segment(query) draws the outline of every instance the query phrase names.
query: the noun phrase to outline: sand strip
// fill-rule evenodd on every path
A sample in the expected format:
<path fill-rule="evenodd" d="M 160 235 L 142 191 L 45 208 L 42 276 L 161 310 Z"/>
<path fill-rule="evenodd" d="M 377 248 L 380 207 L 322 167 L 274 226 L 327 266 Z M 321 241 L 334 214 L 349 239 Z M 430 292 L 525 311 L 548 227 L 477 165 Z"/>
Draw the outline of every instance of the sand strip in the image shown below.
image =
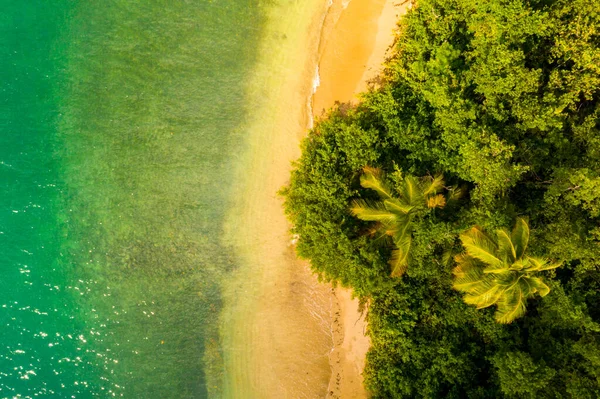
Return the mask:
<path fill-rule="evenodd" d="M 319 64 L 320 84 L 313 97 L 313 110 L 316 118 L 336 103 L 356 102 L 356 94 L 367 89 L 367 82 L 375 77 L 381 72 L 386 53 L 394 39 L 394 28 L 399 17 L 407 11 L 409 5 L 387 0 L 352 0 L 348 3 L 340 2 L 332 5 L 322 33 Z M 345 399 L 366 398 L 368 395 L 364 387 L 362 374 L 365 364 L 365 357 L 371 342 L 366 335 L 367 324 L 364 313 L 359 312 L 358 299 L 352 299 L 351 290 L 336 287 L 334 294 L 332 333 L 335 346 L 330 354 L 331 375 L 327 397 Z"/>
<path fill-rule="evenodd" d="M 224 285 L 224 309 L 221 316 L 221 340 L 225 365 L 223 393 L 214 397 L 253 399 L 322 398 L 326 395 L 330 372 L 328 355 L 332 346 L 331 327 L 331 287 L 319 283 L 307 263 L 297 260 L 289 231 L 290 226 L 283 213 L 282 198 L 276 193 L 289 181 L 291 162 L 300 156 L 299 143 L 309 123 L 307 102 L 312 92 L 312 81 L 318 58 L 319 37 L 327 4 L 322 0 L 308 0 L 300 2 L 276 2 L 265 7 L 268 20 L 259 54 L 259 63 L 247 88 L 248 106 L 252 108 L 247 125 L 243 127 L 247 149 L 241 155 L 235 185 L 237 191 L 232 199 L 231 211 L 222 236 L 230 240 L 231 252 L 239 266 Z"/>

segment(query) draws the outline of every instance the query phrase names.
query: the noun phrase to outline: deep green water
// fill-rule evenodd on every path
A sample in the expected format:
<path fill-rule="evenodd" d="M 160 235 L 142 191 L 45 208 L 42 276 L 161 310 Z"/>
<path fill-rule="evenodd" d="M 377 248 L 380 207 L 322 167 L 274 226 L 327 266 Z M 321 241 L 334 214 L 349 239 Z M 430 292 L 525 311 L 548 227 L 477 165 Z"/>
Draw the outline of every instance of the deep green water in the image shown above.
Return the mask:
<path fill-rule="evenodd" d="M 171 398 L 218 397 L 222 367 L 218 335 L 221 281 L 235 265 L 220 230 L 232 185 L 232 169 L 243 147 L 243 122 L 249 106 L 244 100 L 244 82 L 253 67 L 264 20 L 258 0 L 141 1 L 123 0 L 0 0 L 0 288 L 0 397 L 86 398 L 90 397 Z"/>

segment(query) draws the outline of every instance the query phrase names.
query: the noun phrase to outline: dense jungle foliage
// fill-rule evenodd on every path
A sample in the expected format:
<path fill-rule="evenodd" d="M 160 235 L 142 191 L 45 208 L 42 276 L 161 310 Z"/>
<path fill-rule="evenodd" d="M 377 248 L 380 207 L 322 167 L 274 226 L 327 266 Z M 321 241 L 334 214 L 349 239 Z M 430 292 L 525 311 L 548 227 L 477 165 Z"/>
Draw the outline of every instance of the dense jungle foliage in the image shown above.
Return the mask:
<path fill-rule="evenodd" d="M 302 158 L 296 163 L 289 187 L 285 188 L 286 210 L 299 237 L 297 249 L 323 278 L 349 287 L 369 305 L 368 318 L 372 347 L 368 353 L 365 383 L 375 398 L 600 398 L 600 0 L 421 0 L 401 21 L 395 52 L 384 73 L 357 106 L 339 105 L 318 122 L 304 142 Z M 526 300 L 526 312 L 506 325 L 495 320 L 496 306 L 479 309 L 465 302 L 469 294 L 453 288 L 465 256 L 470 234 L 488 234 L 493 245 L 503 245 L 494 232 L 509 231 L 517 223 L 528 224 L 527 256 L 561 266 L 535 269 L 547 288 Z M 384 194 L 361 184 L 369 170 L 381 170 L 381 180 L 399 194 L 408 180 L 423 181 L 443 174 L 445 197 L 458 187 L 463 196 L 442 206 L 411 209 L 410 233 L 395 240 L 381 239 L 382 222 L 367 215 L 368 207 L 386 210 Z M 392 276 L 391 266 L 403 245 L 410 249 L 405 266 Z M 511 261 L 520 262 L 519 253 Z"/>

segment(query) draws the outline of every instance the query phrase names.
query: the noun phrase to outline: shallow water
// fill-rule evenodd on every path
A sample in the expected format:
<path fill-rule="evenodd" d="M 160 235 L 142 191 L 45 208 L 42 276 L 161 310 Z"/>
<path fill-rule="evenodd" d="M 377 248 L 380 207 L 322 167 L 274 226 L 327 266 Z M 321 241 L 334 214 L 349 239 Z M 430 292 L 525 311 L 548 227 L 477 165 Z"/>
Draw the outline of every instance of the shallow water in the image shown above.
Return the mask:
<path fill-rule="evenodd" d="M 0 397 L 70 397 L 189 398 L 220 397 L 224 370 L 219 325 L 223 282 L 238 266 L 221 228 L 236 185 L 234 172 L 244 160 L 249 112 L 257 105 L 248 102 L 246 79 L 252 76 L 270 2 L 247 0 L 134 2 L 126 0 L 95 1 L 37 0 L 17 2 L 1 0 L 0 38 L 0 182 L 3 192 L 0 211 Z"/>

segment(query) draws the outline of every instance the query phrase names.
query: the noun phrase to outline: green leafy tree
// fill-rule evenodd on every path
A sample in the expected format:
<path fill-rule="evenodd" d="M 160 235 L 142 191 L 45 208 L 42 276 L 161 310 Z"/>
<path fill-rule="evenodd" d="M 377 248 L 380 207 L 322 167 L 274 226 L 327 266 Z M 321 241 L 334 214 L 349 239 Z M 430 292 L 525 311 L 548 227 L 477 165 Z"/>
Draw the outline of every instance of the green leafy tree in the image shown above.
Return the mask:
<path fill-rule="evenodd" d="M 297 251 L 323 279 L 352 288 L 357 296 L 369 303 L 369 333 L 371 344 L 364 373 L 365 383 L 373 398 L 598 398 L 600 346 L 600 98 L 600 0 L 487 0 L 420 0 L 400 21 L 396 44 L 384 72 L 356 107 L 339 106 L 317 122 L 303 144 L 302 156 L 295 165 L 286 194 L 286 211 L 299 237 Z M 508 226 L 512 215 L 529 215 L 530 225 L 536 224 L 534 251 L 528 252 L 563 261 L 550 285 L 552 297 L 529 306 L 527 315 L 505 325 L 494 321 L 494 311 L 484 312 L 464 303 L 462 293 L 452 288 L 452 268 L 446 267 L 442 255 L 460 233 L 479 222 L 488 226 Z M 362 234 L 366 225 L 348 214 L 351 199 L 360 198 L 383 202 L 375 193 L 364 189 L 365 197 L 357 197 L 357 172 L 364 164 L 390 171 L 396 167 L 417 177 L 434 170 L 469 190 L 465 199 L 441 212 L 412 211 L 409 273 L 405 278 L 389 278 L 389 265 L 375 246 L 373 237 Z M 394 199 L 403 178 L 388 175 Z M 531 265 L 525 274 L 542 280 L 544 272 L 531 272 Z M 488 265 L 474 258 L 482 274 Z M 382 234 L 381 222 L 368 222 Z M 495 244 L 499 246 L 494 230 L 489 230 Z"/>
<path fill-rule="evenodd" d="M 444 188 L 443 176 L 427 177 L 420 179 L 410 176 L 406 176 L 401 183 L 398 190 L 393 190 L 386 182 L 383 173 L 380 169 L 365 167 L 364 172 L 360 179 L 361 185 L 365 188 L 371 189 L 377 192 L 381 201 L 354 200 L 350 212 L 361 220 L 378 222 L 377 231 L 383 236 L 390 236 L 395 246 L 389 261 L 391 268 L 391 277 L 401 277 L 407 270 L 412 240 L 413 220 L 419 211 L 435 208 L 443 208 L 446 204 L 446 198 L 438 192 Z M 397 197 L 393 196 L 395 191 Z"/>
<path fill-rule="evenodd" d="M 560 263 L 549 263 L 547 259 L 533 257 L 525 255 L 530 235 L 528 224 L 524 219 L 518 218 L 514 228 L 511 233 L 504 229 L 497 230 L 495 240 L 479 228 L 474 227 L 460 235 L 461 240 L 466 252 L 454 258 L 458 264 L 454 271 L 455 279 L 453 288 L 466 293 L 464 300 L 467 304 L 474 305 L 479 309 L 497 305 L 495 317 L 499 323 L 509 323 L 525 314 L 526 310 L 526 300 L 538 293 L 543 297 L 549 293 L 550 289 L 540 277 L 536 277 L 538 272 L 554 269 L 560 266 Z"/>
<path fill-rule="evenodd" d="M 495 369 L 499 379 L 501 389 L 505 395 L 509 397 L 528 398 L 536 399 L 540 397 L 540 391 L 547 390 L 548 385 L 557 373 L 554 369 L 548 368 L 543 360 L 538 362 L 530 354 L 519 351 L 509 352 L 500 351 L 490 359 Z"/>

